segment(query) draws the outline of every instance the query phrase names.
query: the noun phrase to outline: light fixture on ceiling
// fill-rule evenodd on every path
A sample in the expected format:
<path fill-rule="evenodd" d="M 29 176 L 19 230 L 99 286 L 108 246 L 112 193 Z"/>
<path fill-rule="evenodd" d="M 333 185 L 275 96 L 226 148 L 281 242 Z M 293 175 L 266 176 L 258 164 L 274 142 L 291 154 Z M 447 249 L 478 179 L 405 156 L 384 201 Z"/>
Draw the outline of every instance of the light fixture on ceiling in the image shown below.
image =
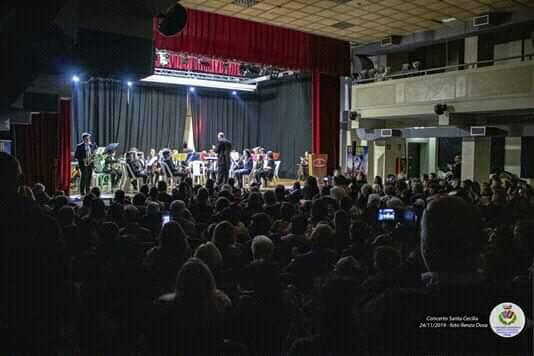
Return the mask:
<path fill-rule="evenodd" d="M 166 75 L 161 75 L 155 74 L 142 79 L 141 81 L 161 84 L 180 85 L 192 87 L 204 87 L 208 88 L 232 90 L 241 91 L 254 92 L 257 87 L 255 84 L 247 84 L 235 82 L 216 80 L 199 79 L 191 77 L 185 77 Z"/>
<path fill-rule="evenodd" d="M 448 23 L 453 22 L 457 20 L 455 17 L 450 17 L 442 19 L 441 18 L 441 22 L 444 23 Z"/>
<path fill-rule="evenodd" d="M 232 4 L 244 7 L 249 8 L 257 4 L 257 0 L 233 0 Z"/>

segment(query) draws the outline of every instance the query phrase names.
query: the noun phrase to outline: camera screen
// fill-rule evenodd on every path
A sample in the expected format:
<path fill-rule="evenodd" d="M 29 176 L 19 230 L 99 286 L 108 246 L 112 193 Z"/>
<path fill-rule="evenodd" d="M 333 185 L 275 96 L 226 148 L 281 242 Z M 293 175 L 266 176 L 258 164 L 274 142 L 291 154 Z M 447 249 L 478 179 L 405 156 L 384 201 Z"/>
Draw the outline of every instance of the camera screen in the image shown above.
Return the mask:
<path fill-rule="evenodd" d="M 394 221 L 395 219 L 395 210 L 393 209 L 379 209 L 378 212 L 378 221 Z"/>
<path fill-rule="evenodd" d="M 162 217 L 162 221 L 163 225 L 164 225 L 170 221 L 170 215 L 168 214 L 164 214 Z"/>

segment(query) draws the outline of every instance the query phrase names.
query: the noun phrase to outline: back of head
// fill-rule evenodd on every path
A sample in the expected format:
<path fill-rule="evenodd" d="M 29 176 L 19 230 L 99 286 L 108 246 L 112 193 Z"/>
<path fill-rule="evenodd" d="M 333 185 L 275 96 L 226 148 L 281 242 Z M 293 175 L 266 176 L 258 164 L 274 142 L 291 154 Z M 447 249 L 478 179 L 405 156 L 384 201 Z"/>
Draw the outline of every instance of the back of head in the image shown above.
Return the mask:
<path fill-rule="evenodd" d="M 106 214 L 106 207 L 104 202 L 100 199 L 93 199 L 91 205 L 91 217 L 98 219 L 102 219 L 105 218 Z"/>
<path fill-rule="evenodd" d="M 147 215 L 150 216 L 154 216 L 159 215 L 160 211 L 161 208 L 159 204 L 155 202 L 149 202 L 147 205 Z"/>
<path fill-rule="evenodd" d="M 19 162 L 16 158 L 4 152 L 0 152 L 0 196 L 12 196 L 16 195 L 19 185 L 20 179 L 22 172 Z"/>
<path fill-rule="evenodd" d="M 212 240 L 222 253 L 227 248 L 232 245 L 235 241 L 235 229 L 232 224 L 226 221 L 222 221 L 216 225 L 213 234 Z"/>
<path fill-rule="evenodd" d="M 204 203 L 208 201 L 209 197 L 209 193 L 206 188 L 201 188 L 198 190 L 197 197 L 198 201 Z"/>
<path fill-rule="evenodd" d="M 124 212 L 124 216 L 126 223 L 130 224 L 139 222 L 140 218 L 140 213 L 136 206 L 130 205 L 129 205 L 125 207 Z"/>
<path fill-rule="evenodd" d="M 65 227 L 70 226 L 73 224 L 75 215 L 74 208 L 70 206 L 64 206 L 59 209 L 57 217 L 58 222 L 61 226 Z"/>
<path fill-rule="evenodd" d="M 227 198 L 223 197 L 219 197 L 216 201 L 215 206 L 215 210 L 221 212 L 225 209 L 229 207 L 230 207 L 231 203 L 230 202 Z"/>
<path fill-rule="evenodd" d="M 117 190 L 114 195 L 114 200 L 119 203 L 123 203 L 125 200 L 125 192 L 122 190 Z"/>
<path fill-rule="evenodd" d="M 166 193 L 167 191 L 167 183 L 164 181 L 159 181 L 157 185 L 157 188 L 159 192 L 162 192 Z"/>
<path fill-rule="evenodd" d="M 333 230 L 329 225 L 325 224 L 318 224 L 312 232 L 311 236 L 311 240 L 315 248 L 326 248 L 331 246 L 335 234 Z"/>
<path fill-rule="evenodd" d="M 453 197 L 445 197 L 431 202 L 423 214 L 421 228 L 421 253 L 428 270 L 434 272 L 448 271 L 453 272 L 472 272 L 476 267 L 483 235 L 483 226 L 481 217 L 477 207 L 459 198 Z"/>
<path fill-rule="evenodd" d="M 223 261 L 222 256 L 219 250 L 213 242 L 209 241 L 204 243 L 199 246 L 195 252 L 194 257 L 198 258 L 204 262 L 210 269 L 213 273 L 223 267 Z"/>
<path fill-rule="evenodd" d="M 180 219 L 184 217 L 186 206 L 184 202 L 180 200 L 175 200 L 170 204 L 169 209 L 171 216 L 176 219 Z"/>
<path fill-rule="evenodd" d="M 163 226 L 160 235 L 160 246 L 165 250 L 180 253 L 186 250 L 187 245 L 185 233 L 181 226 L 176 222 L 170 221 Z"/>
<path fill-rule="evenodd" d="M 272 220 L 270 216 L 266 213 L 255 213 L 251 218 L 251 222 L 249 227 L 249 231 L 252 236 L 264 235 L 268 235 L 272 224 Z"/>
<path fill-rule="evenodd" d="M 339 259 L 336 264 L 334 269 L 337 274 L 342 277 L 346 277 L 351 278 L 355 280 L 359 283 L 363 282 L 366 276 L 366 272 L 364 268 L 353 256 L 347 256 Z"/>
<path fill-rule="evenodd" d="M 296 212 L 295 206 L 293 204 L 286 202 L 285 202 L 281 204 L 280 210 L 280 214 L 281 218 L 285 221 L 290 222 Z"/>
<path fill-rule="evenodd" d="M 306 233 L 307 229 L 307 220 L 305 216 L 301 215 L 296 215 L 298 216 L 294 216 L 291 220 L 291 233 L 295 234 L 296 235 L 303 235 Z"/>
<path fill-rule="evenodd" d="M 214 277 L 206 264 L 197 258 L 190 258 L 178 271 L 175 288 L 176 295 L 179 301 L 185 305 L 182 306 L 193 308 L 192 312 L 201 312 L 200 318 L 211 316 L 207 314 L 215 309 L 215 297 L 216 291 Z"/>
<path fill-rule="evenodd" d="M 258 210 L 262 208 L 263 202 L 263 198 L 260 192 L 252 192 L 249 194 L 248 201 L 248 208 Z"/>
<path fill-rule="evenodd" d="M 274 251 L 274 245 L 271 239 L 264 235 L 255 236 L 252 242 L 251 248 L 254 259 L 259 260 L 257 259 L 269 260 L 272 258 Z"/>
<path fill-rule="evenodd" d="M 136 206 L 141 206 L 145 205 L 145 201 L 146 199 L 145 195 L 141 193 L 137 193 L 134 197 L 132 203 Z"/>

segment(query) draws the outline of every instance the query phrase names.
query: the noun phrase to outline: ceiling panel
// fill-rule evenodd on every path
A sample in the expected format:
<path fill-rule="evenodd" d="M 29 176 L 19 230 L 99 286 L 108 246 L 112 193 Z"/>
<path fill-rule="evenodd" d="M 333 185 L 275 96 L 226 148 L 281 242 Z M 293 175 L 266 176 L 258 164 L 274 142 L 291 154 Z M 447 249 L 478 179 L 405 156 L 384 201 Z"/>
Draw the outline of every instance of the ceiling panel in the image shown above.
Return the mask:
<path fill-rule="evenodd" d="M 256 0 L 252 6 L 248 7 L 234 4 L 233 0 L 182 0 L 181 4 L 187 7 L 295 29 L 317 34 L 361 43 L 376 40 L 392 34 L 403 35 L 418 31 L 431 30 L 443 25 L 439 22 L 445 17 L 454 17 L 460 20 L 468 20 L 473 16 L 493 9 L 501 11 L 531 11 L 534 7 L 534 0 L 372 0 L 353 0 L 343 3 L 339 3 L 335 0 Z M 334 27 L 341 22 L 342 28 Z"/>

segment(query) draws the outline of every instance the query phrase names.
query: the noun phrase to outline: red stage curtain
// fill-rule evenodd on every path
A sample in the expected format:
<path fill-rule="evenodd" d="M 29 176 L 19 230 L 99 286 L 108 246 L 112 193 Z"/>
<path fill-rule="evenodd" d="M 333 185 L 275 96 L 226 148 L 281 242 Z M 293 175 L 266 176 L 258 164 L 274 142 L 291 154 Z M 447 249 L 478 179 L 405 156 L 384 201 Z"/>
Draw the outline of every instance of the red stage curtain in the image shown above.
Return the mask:
<path fill-rule="evenodd" d="M 311 71 L 318 70 L 323 73 L 345 75 L 350 72 L 350 46 L 348 42 L 269 25 L 192 9 L 187 9 L 187 22 L 185 27 L 178 35 L 170 37 L 162 36 L 157 30 L 157 18 L 154 22 L 154 46 L 158 49 L 164 49 L 176 52 L 184 52 L 258 64 L 272 65 L 286 68 Z"/>
<path fill-rule="evenodd" d="M 156 49 L 164 49 L 176 52 L 185 52 L 208 56 L 306 71 L 313 73 L 312 117 L 313 137 L 313 152 L 329 154 L 329 172 L 337 165 L 339 133 L 339 99 L 340 93 L 339 76 L 350 74 L 350 46 L 347 42 L 297 31 L 211 13 L 188 9 L 188 19 L 184 30 L 176 36 L 164 37 L 157 30 L 157 18 L 154 22 L 154 44 Z"/>
<path fill-rule="evenodd" d="M 71 99 L 64 99 L 60 101 L 59 109 L 57 129 L 58 135 L 58 175 L 57 188 L 63 191 L 67 194 L 69 193 L 71 172 Z"/>
<path fill-rule="evenodd" d="M 31 186 L 39 182 L 44 184 L 49 192 L 55 191 L 57 179 L 57 131 L 58 115 L 55 113 L 41 113 L 32 115 L 32 121 L 31 125 L 24 125 L 16 126 L 16 155 L 20 162 L 23 170 L 24 180 L 24 184 Z"/>
<path fill-rule="evenodd" d="M 332 75 L 322 74 L 317 71 L 313 73 L 312 88 L 312 140 L 313 152 L 324 154 L 328 154 L 328 172 L 332 172 L 338 165 L 339 134 L 340 98 L 340 84 L 338 76 Z"/>

